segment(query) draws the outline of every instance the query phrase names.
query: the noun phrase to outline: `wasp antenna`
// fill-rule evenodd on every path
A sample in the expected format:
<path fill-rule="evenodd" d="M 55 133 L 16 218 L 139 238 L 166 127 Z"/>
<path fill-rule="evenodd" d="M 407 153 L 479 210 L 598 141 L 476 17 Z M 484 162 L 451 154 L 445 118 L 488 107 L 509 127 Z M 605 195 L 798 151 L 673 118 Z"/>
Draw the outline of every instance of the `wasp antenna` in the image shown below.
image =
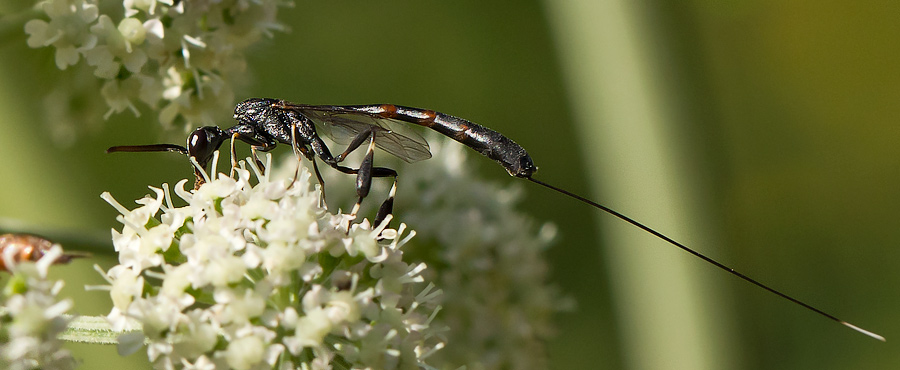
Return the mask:
<path fill-rule="evenodd" d="M 186 155 L 188 154 L 188 150 L 182 146 L 174 144 L 153 144 L 149 145 L 123 146 L 114 146 L 107 149 L 105 153 L 122 152 L 162 152 L 164 151 L 175 152 Z"/>
<path fill-rule="evenodd" d="M 884 337 L 860 328 L 812 306 L 770 287 L 700 253 L 643 224 L 608 207 L 602 205 L 591 200 L 568 191 L 535 179 L 531 177 L 524 177 L 532 182 L 573 198 L 608 213 L 645 231 L 701 259 L 729 273 L 770 292 L 827 318 L 868 336 L 881 341 L 886 341 Z"/>

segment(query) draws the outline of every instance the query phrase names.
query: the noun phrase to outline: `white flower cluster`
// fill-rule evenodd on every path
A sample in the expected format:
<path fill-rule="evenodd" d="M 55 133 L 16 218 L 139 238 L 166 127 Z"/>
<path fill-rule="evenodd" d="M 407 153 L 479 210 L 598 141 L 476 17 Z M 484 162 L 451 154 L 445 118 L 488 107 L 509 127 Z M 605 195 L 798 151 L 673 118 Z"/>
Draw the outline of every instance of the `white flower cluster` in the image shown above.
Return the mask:
<path fill-rule="evenodd" d="M 551 223 L 539 224 L 516 208 L 522 192 L 518 182 L 506 187 L 487 181 L 471 172 L 473 160 L 466 160 L 472 152 L 467 148 L 442 136 L 433 135 L 428 138 L 434 157 L 427 162 L 407 164 L 396 162 L 399 178 L 394 210 L 417 232 L 415 250 L 408 250 L 412 258 L 428 263 L 427 279 L 432 280 L 443 289 L 442 311 L 434 323 L 448 327 L 446 347 L 436 354 L 430 363 L 443 369 L 454 369 L 464 364 L 470 369 L 543 369 L 548 367 L 544 343 L 554 334 L 553 314 L 573 308 L 574 302 L 561 294 L 558 288 L 549 282 L 548 267 L 543 254 L 555 237 L 556 229 Z M 340 189 L 340 185 L 347 182 L 347 176 L 328 171 L 329 202 L 340 204 L 353 201 L 355 194 L 351 189 Z M 376 189 L 369 194 L 374 200 L 385 191 Z M 389 158 L 381 157 L 378 162 L 383 166 Z M 378 205 L 378 201 L 369 199 L 370 204 Z"/>
<path fill-rule="evenodd" d="M 55 245 L 36 262 L 17 263 L 14 255 L 17 251 L 10 248 L 4 249 L 2 257 L 6 267 L 12 275 L 4 289 L 0 301 L 0 368 L 14 370 L 39 369 L 58 369 L 62 370 L 75 368 L 76 362 L 68 351 L 62 348 L 62 342 L 56 337 L 65 330 L 68 322 L 63 316 L 72 306 L 72 300 L 58 300 L 57 296 L 63 285 L 63 280 L 50 281 L 47 277 L 47 272 L 50 265 L 63 254 L 59 245 Z"/>
<path fill-rule="evenodd" d="M 303 171 L 297 182 L 278 179 L 250 164 L 258 183 L 251 185 L 251 174 L 243 161 L 234 178 L 221 174 L 195 191 L 184 191 L 185 179 L 177 184 L 174 192 L 188 204 L 176 208 L 168 188 L 151 188 L 155 194 L 137 201 L 142 206 L 129 211 L 106 193 L 102 196 L 121 213 L 122 232 L 113 231 L 113 240 L 120 262 L 107 272 L 114 308 L 108 316 L 115 330 L 128 330 L 130 318 L 138 320 L 149 343 L 148 354 L 157 369 L 317 369 L 348 368 L 406 369 L 423 367 L 424 360 L 444 345 L 438 329 L 432 322 L 439 309 L 436 302 L 442 293 L 424 282 L 425 264 L 405 263 L 401 249 L 415 233 L 404 236 L 405 224 L 395 229 L 369 225 L 367 220 L 352 225 L 348 215 L 330 214 L 319 206 L 319 192 L 309 190 L 309 172 Z M 142 338 L 130 342 L 141 345 Z"/>
<path fill-rule="evenodd" d="M 99 0 L 46 0 L 39 4 L 49 19 L 34 19 L 25 24 L 28 45 L 33 48 L 54 46 L 57 66 L 61 69 L 76 65 L 83 59 L 93 68 L 94 75 L 104 81 L 101 93 L 110 108 L 106 116 L 129 109 L 137 115 L 136 100 L 155 108 L 163 100 L 159 118 L 164 125 L 170 125 L 180 116 L 189 128 L 200 124 L 211 125 L 222 112 L 230 112 L 233 99 L 232 85 L 245 69 L 244 51 L 261 37 L 285 29 L 276 20 L 277 8 L 292 4 L 286 0 L 125 0 L 116 12 L 125 16 L 102 15 Z"/>

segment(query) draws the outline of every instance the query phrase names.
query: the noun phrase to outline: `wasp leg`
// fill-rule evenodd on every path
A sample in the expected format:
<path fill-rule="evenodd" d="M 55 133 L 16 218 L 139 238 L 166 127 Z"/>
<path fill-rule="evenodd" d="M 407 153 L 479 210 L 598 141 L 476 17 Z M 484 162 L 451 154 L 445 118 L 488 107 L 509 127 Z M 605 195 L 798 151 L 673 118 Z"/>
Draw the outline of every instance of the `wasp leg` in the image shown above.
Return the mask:
<path fill-rule="evenodd" d="M 251 145 L 251 154 L 261 171 L 266 168 L 258 158 L 257 151 L 269 152 L 277 146 L 277 142 L 260 134 L 256 129 L 248 125 L 238 125 L 228 130 L 231 135 L 231 145 L 230 149 L 231 157 L 231 176 L 237 167 L 237 157 L 234 143 L 235 139 L 239 140 Z"/>
<path fill-rule="evenodd" d="M 340 162 L 344 160 L 349 154 L 357 149 L 361 144 L 367 140 L 374 140 L 375 131 L 370 127 L 359 133 L 351 142 L 348 146 L 346 150 L 335 158 L 335 162 Z"/>
<path fill-rule="evenodd" d="M 302 157 L 305 157 L 312 162 L 315 175 L 320 186 L 320 206 L 327 209 L 325 194 L 325 185 L 324 180 L 318 168 L 313 152 L 306 147 L 302 146 L 299 146 L 296 140 L 296 130 L 297 128 L 296 123 L 292 123 L 291 138 L 292 149 L 298 159 L 298 168 L 294 175 L 294 178 L 288 188 L 291 188 L 298 178 L 301 169 L 300 162 L 302 162 Z"/>
<path fill-rule="evenodd" d="M 325 194 L 325 187 L 324 180 L 318 168 L 317 163 L 314 159 L 310 159 L 313 165 L 314 172 L 318 181 L 320 185 L 320 207 L 327 209 Z"/>
<path fill-rule="evenodd" d="M 265 170 L 265 165 L 260 161 L 259 157 L 258 152 L 268 152 L 274 149 L 277 145 L 277 143 L 273 141 L 267 142 L 258 142 L 260 141 L 252 142 L 244 140 L 246 142 L 251 143 L 251 155 L 260 170 L 263 171 Z"/>
<path fill-rule="evenodd" d="M 395 171 L 393 175 L 394 180 L 390 191 L 387 199 L 381 204 L 374 220 L 373 226 L 377 226 L 381 224 L 384 219 L 389 215 L 392 214 L 392 211 L 397 184 L 397 176 Z M 388 225 L 385 227 L 389 227 L 389 223 Z"/>
<path fill-rule="evenodd" d="M 229 176 L 232 177 L 234 176 L 234 173 L 237 167 L 237 163 L 236 152 L 234 142 L 235 144 L 235 139 L 239 139 L 241 133 L 235 132 L 231 135 L 230 146 L 230 150 L 231 160 L 230 158 L 231 166 Z"/>
<path fill-rule="evenodd" d="M 297 141 L 297 132 L 298 128 L 296 122 L 291 122 L 291 144 L 292 150 L 298 160 L 298 166 L 293 179 L 287 189 L 289 189 L 297 182 L 301 168 L 302 157 L 301 156 L 301 152 L 309 157 L 310 155 L 307 151 L 300 148 Z M 309 159 L 312 160 L 311 156 Z M 324 185 L 322 188 L 324 189 Z"/>
<path fill-rule="evenodd" d="M 251 155 L 253 159 L 260 171 L 264 172 L 266 168 L 265 166 L 259 158 L 258 151 L 265 151 L 267 150 L 257 149 L 260 147 L 255 146 L 251 146 Z"/>
<path fill-rule="evenodd" d="M 363 200 L 368 194 L 371 186 L 372 178 L 372 172 L 374 160 L 374 144 L 375 136 L 374 132 L 367 130 L 369 133 L 368 135 L 369 143 L 365 157 L 361 163 L 357 173 L 356 186 L 357 194 L 359 198 L 351 212 L 351 217 L 355 218 Z M 358 141 L 359 135 L 354 141 L 354 142 Z M 348 148 L 348 151 L 352 151 L 353 148 Z M 343 157 L 343 154 L 337 157 Z M 356 144 L 357 148 L 360 144 Z"/>
<path fill-rule="evenodd" d="M 365 130 L 369 143 L 366 154 L 357 172 L 357 178 L 356 185 L 358 200 L 351 212 L 351 217 L 355 218 L 361 206 L 363 199 L 368 195 L 373 177 L 393 177 L 394 181 L 389 196 L 381 205 L 376 215 L 373 226 L 380 224 L 388 214 L 392 213 L 393 201 L 396 190 L 397 178 L 397 172 L 391 169 L 377 167 L 373 167 L 374 159 L 375 138 L 376 134 L 374 130 Z M 335 158 L 340 161 L 348 153 L 356 149 L 365 138 L 361 139 L 358 135 L 344 153 Z"/>
<path fill-rule="evenodd" d="M 362 173 L 370 178 L 394 177 L 394 179 L 392 187 L 388 197 L 381 205 L 376 215 L 373 226 L 377 226 L 385 219 L 387 215 L 391 214 L 395 195 L 398 175 L 397 171 L 389 168 L 381 167 L 370 167 L 367 176 L 365 171 L 361 169 L 355 169 L 334 164 L 328 163 L 335 169 L 346 174 L 355 174 L 359 179 L 360 173 Z M 368 193 L 368 189 L 363 189 L 363 196 L 359 200 L 351 213 L 354 217 L 358 211 L 362 201 Z M 358 194 L 360 194 L 360 189 L 358 188 Z"/>

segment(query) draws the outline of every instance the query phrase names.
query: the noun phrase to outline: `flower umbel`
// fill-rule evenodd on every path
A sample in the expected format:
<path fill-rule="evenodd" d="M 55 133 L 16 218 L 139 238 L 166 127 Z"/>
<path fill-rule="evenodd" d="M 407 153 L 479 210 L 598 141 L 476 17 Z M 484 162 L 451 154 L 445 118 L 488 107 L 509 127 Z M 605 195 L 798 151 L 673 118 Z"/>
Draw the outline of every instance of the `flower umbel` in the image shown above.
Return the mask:
<path fill-rule="evenodd" d="M 153 189 L 154 195 L 138 200 L 140 207 L 129 211 L 105 192 L 103 197 L 121 212 L 122 232 L 112 231 L 120 264 L 107 271 L 114 307 L 109 317 L 116 329 L 128 330 L 128 318 L 138 319 L 149 342 L 148 355 L 157 368 L 232 368 L 236 369 L 287 368 L 329 369 L 337 365 L 342 368 L 414 368 L 425 365 L 423 360 L 444 344 L 432 322 L 440 292 L 421 277 L 426 265 L 405 262 L 401 248 L 414 235 L 402 224 L 396 229 L 370 225 L 367 220 L 352 225 L 347 215 L 331 214 L 319 206 L 319 192 L 309 190 L 310 173 L 303 171 L 296 183 L 270 177 L 269 173 L 242 162 L 234 178 L 221 174 L 195 191 L 184 191 L 185 179 L 177 184 L 174 192 L 188 204 L 176 208 L 167 185 Z M 251 180 L 251 169 L 256 175 L 255 185 Z"/>
<path fill-rule="evenodd" d="M 230 110 L 233 99 L 233 86 L 244 72 L 246 65 L 244 51 L 262 37 L 286 29 L 276 21 L 278 7 L 293 5 L 289 0 L 194 0 L 188 1 L 166 0 L 125 0 L 116 12 L 101 14 L 98 0 L 45 0 L 39 6 L 49 19 L 34 19 L 25 24 L 24 30 L 29 36 L 28 45 L 33 48 L 54 46 L 57 66 L 62 69 L 77 65 L 83 58 L 103 85 L 102 94 L 110 108 L 105 116 L 127 110 L 140 114 L 135 103 L 141 102 L 155 109 L 162 100 L 159 117 L 161 124 L 170 125 L 179 118 L 188 127 L 212 124 Z"/>
<path fill-rule="evenodd" d="M 62 280 L 52 281 L 47 279 L 47 270 L 63 253 L 60 245 L 54 245 L 35 263 L 29 262 L 19 263 L 14 256 L 14 250 L 7 248 L 2 257 L 7 270 L 12 274 L 0 297 L 0 368 L 14 370 L 37 369 L 74 369 L 76 363 L 69 352 L 62 348 L 62 342 L 56 337 L 64 331 L 69 320 L 62 316 L 72 307 L 72 300 L 60 300 L 56 297 L 63 285 Z"/>
<path fill-rule="evenodd" d="M 505 187 L 485 180 L 470 170 L 475 160 L 468 161 L 471 150 L 442 136 L 433 135 L 427 138 L 435 157 L 426 163 L 385 163 L 389 158 L 379 157 L 379 164 L 397 169 L 400 175 L 394 211 L 416 230 L 416 249 L 407 250 L 413 258 L 427 262 L 430 268 L 423 273 L 427 279 L 432 279 L 443 291 L 442 309 L 434 323 L 447 327 L 447 346 L 430 359 L 430 364 L 440 368 L 454 369 L 464 365 L 471 369 L 543 369 L 548 368 L 545 343 L 554 333 L 553 314 L 573 308 L 574 302 L 565 296 L 550 282 L 547 263 L 543 255 L 555 236 L 555 226 L 548 223 L 539 224 L 516 206 L 522 194 L 518 182 Z M 339 187 L 347 183 L 345 174 L 323 173 L 329 185 L 329 202 L 340 204 L 351 202 L 357 197 L 352 189 Z M 376 197 L 386 191 L 373 188 L 370 196 Z"/>

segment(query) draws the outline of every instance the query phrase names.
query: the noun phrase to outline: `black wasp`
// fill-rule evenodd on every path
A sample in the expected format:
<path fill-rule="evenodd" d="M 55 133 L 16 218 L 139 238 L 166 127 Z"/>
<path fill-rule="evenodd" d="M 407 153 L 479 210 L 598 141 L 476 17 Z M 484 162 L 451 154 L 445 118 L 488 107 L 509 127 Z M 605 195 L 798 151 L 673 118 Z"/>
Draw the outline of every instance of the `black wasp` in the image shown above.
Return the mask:
<path fill-rule="evenodd" d="M 254 159 L 257 151 L 270 151 L 279 143 L 291 145 L 297 155 L 301 154 L 312 162 L 318 181 L 324 185 L 316 163 L 316 158 L 335 169 L 348 174 L 355 174 L 358 200 L 351 213 L 355 215 L 362 201 L 368 194 L 372 177 L 392 177 L 394 181 L 389 197 L 382 204 L 374 221 L 376 225 L 391 213 L 398 173 L 392 169 L 374 166 L 374 148 L 377 147 L 407 162 L 423 160 L 431 157 L 427 142 L 419 135 L 404 128 L 403 123 L 410 123 L 430 128 L 479 152 L 503 166 L 511 176 L 525 179 L 597 208 L 631 224 L 735 276 L 825 317 L 871 337 L 884 341 L 883 337 L 860 328 L 763 284 L 716 261 L 625 215 L 586 198 L 533 178 L 537 168 L 524 148 L 502 134 L 464 119 L 431 110 L 389 104 L 336 106 L 298 104 L 276 99 L 250 98 L 236 105 L 233 118 L 239 123 L 227 129 L 211 126 L 200 127 L 189 135 L 186 148 L 178 145 L 164 144 L 111 147 L 106 152 L 173 151 L 193 157 L 201 167 L 206 168 L 217 150 L 226 139 L 231 139 L 232 166 L 235 166 L 234 139 L 250 143 Z M 340 165 L 347 156 L 368 141 L 366 154 L 358 169 Z M 341 154 L 334 157 L 320 135 L 331 137 L 338 143 L 348 145 Z M 203 182 L 198 169 L 197 176 L 197 187 Z"/>

